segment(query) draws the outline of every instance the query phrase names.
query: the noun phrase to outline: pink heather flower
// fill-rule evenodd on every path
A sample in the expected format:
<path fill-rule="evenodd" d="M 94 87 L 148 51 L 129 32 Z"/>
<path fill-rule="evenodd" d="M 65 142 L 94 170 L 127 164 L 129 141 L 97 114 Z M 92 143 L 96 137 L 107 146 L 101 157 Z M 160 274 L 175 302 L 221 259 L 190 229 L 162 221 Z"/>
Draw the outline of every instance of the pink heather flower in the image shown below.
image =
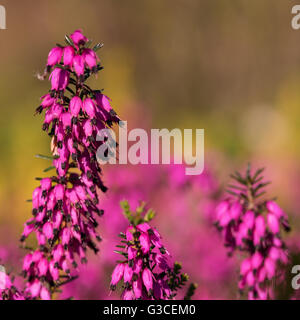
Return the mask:
<path fill-rule="evenodd" d="M 216 208 L 216 219 L 217 221 L 220 220 L 220 219 L 225 213 L 227 216 L 227 213 L 229 209 L 229 202 L 226 200 L 222 201 L 221 201 Z"/>
<path fill-rule="evenodd" d="M 83 52 L 83 56 L 85 64 L 91 69 L 94 70 L 97 66 L 97 56 L 95 52 L 93 50 L 89 49 L 85 49 Z"/>
<path fill-rule="evenodd" d="M 268 228 L 269 226 L 270 231 L 274 234 L 278 234 L 280 231 L 280 225 L 278 219 L 274 214 L 270 213 L 268 213 L 267 218 Z"/>
<path fill-rule="evenodd" d="M 133 292 L 133 293 L 136 299 L 140 299 L 142 297 L 143 287 L 142 279 L 140 278 L 138 278 L 135 282 L 134 280 L 132 284 Z"/>
<path fill-rule="evenodd" d="M 111 283 L 110 283 L 112 290 L 115 287 L 122 278 L 124 273 L 124 264 L 118 264 L 115 268 L 112 274 L 112 275 Z"/>
<path fill-rule="evenodd" d="M 27 293 L 29 293 L 31 297 L 31 298 L 35 298 L 39 296 L 41 287 L 41 282 L 37 279 L 36 279 L 30 284 L 29 285 L 27 289 Z"/>
<path fill-rule="evenodd" d="M 134 298 L 134 294 L 132 290 L 127 290 L 127 289 L 123 292 L 122 296 L 123 300 L 134 300 L 135 296 Z"/>
<path fill-rule="evenodd" d="M 3 300 L 25 300 L 24 294 L 14 285 L 14 279 L 9 276 L 8 274 L 3 274 L 3 273 L 0 269 L 0 278 L 5 280 L 3 282 L 3 284 L 1 281 L 0 292 L 0 301 Z M 3 286 L 4 284 L 4 288 Z"/>
<path fill-rule="evenodd" d="M 40 296 L 42 300 L 51 300 L 51 297 L 49 291 L 44 287 L 42 287 L 40 292 Z"/>
<path fill-rule="evenodd" d="M 268 279 L 271 280 L 275 275 L 275 269 L 276 271 L 275 261 L 272 259 L 268 257 L 269 258 L 266 258 L 264 263 L 264 267 L 266 271 Z"/>
<path fill-rule="evenodd" d="M 44 224 L 43 229 L 43 233 L 47 239 L 52 239 L 53 235 L 53 228 L 51 223 L 49 222 L 48 222 Z"/>
<path fill-rule="evenodd" d="M 254 244 L 257 245 L 259 244 L 263 237 L 265 233 L 266 228 L 265 223 L 264 217 L 260 216 L 258 216 L 255 220 L 254 237 Z"/>
<path fill-rule="evenodd" d="M 242 212 L 242 207 L 240 203 L 238 202 L 234 202 L 236 203 L 233 203 L 230 209 L 230 215 L 231 219 L 236 220 L 238 220 L 240 216 L 240 215 Z"/>
<path fill-rule="evenodd" d="M 252 268 L 253 270 L 257 270 L 262 264 L 264 259 L 261 253 L 257 251 L 253 254 L 251 261 L 252 263 Z"/>
<path fill-rule="evenodd" d="M 31 265 L 32 261 L 32 254 L 30 253 L 26 255 L 23 261 L 23 269 L 24 271 L 28 271 Z"/>
<path fill-rule="evenodd" d="M 74 96 L 70 101 L 70 112 L 73 117 L 77 117 L 81 110 L 82 106 L 82 101 L 78 96 Z"/>
<path fill-rule="evenodd" d="M 135 258 L 137 254 L 137 249 L 133 248 L 134 247 L 129 247 L 128 250 L 128 260 L 131 260 Z"/>
<path fill-rule="evenodd" d="M 272 213 L 279 219 L 284 216 L 285 216 L 285 213 L 283 211 L 275 201 L 267 201 L 266 204 L 267 209 Z"/>
<path fill-rule="evenodd" d="M 32 216 L 25 224 L 21 239 L 23 242 L 32 232 L 36 235 L 38 247 L 24 258 L 23 272 L 27 280 L 24 295 L 26 299 L 51 299 L 52 294 L 60 284 L 63 276 L 72 280 L 73 274 L 77 272 L 77 260 L 86 263 L 87 250 L 91 249 L 94 253 L 98 252 L 97 242 L 102 241 L 96 230 L 98 225 L 97 217 L 104 214 L 99 204 L 99 191 L 106 192 L 107 188 L 103 184 L 100 167 L 96 159 L 96 152 L 101 143 L 96 141 L 96 126 L 105 128 L 109 119 L 109 125 L 118 121 L 117 116 L 104 118 L 105 109 L 96 105 L 94 98 L 97 92 L 88 87 L 84 82 L 90 75 L 83 78 L 85 63 L 88 68 L 93 68 L 98 59 L 95 53 L 84 47 L 87 39 L 80 30 L 76 30 L 70 37 L 75 45 L 57 46 L 50 51 L 47 63 L 46 72 L 50 72 L 51 92 L 41 97 L 41 104 L 36 110 L 39 114 L 45 109 L 45 118 L 43 124 L 43 130 L 47 131 L 52 138 L 51 145 L 53 156 L 53 165 L 56 170 L 56 175 L 41 179 L 40 184 L 32 193 Z M 99 72 L 96 67 L 92 72 Z M 128 268 L 127 276 L 131 273 Z M 70 168 L 76 169 L 70 172 Z"/>
<path fill-rule="evenodd" d="M 111 107 L 110 103 L 110 99 L 106 96 L 100 93 L 97 93 L 96 96 L 96 100 L 99 107 L 104 109 L 105 111 L 110 112 L 112 108 Z"/>
<path fill-rule="evenodd" d="M 251 176 L 249 169 L 244 178 L 240 174 L 235 178 L 239 184 L 232 194 L 237 196 L 238 200 L 230 198 L 220 203 L 216 210 L 216 225 L 223 234 L 225 243 L 232 254 L 236 249 L 246 254 L 246 258 L 242 262 L 240 268 L 240 280 L 238 284 L 240 291 L 248 289 L 248 299 L 268 299 L 271 293 L 271 289 L 265 281 L 267 279 L 271 280 L 275 277 L 276 271 L 280 272 L 278 261 L 285 265 L 288 261 L 284 243 L 279 239 L 280 235 L 280 219 L 284 228 L 288 231 L 289 225 L 286 216 L 278 205 L 273 201 L 258 200 L 263 185 L 262 181 L 261 171 L 258 171 Z M 233 218 L 229 224 L 229 214 Z"/>
<path fill-rule="evenodd" d="M 73 66 L 75 71 L 78 76 L 80 76 L 84 74 L 84 60 L 82 56 L 80 55 L 76 55 L 73 59 Z"/>
<path fill-rule="evenodd" d="M 39 275 L 40 277 L 45 276 L 48 270 L 48 260 L 46 258 L 42 258 L 39 262 L 37 266 L 39 273 Z"/>
<path fill-rule="evenodd" d="M 86 98 L 83 103 L 83 110 L 91 119 L 95 118 L 96 114 L 95 108 L 95 104 L 93 100 L 89 98 Z"/>
<path fill-rule="evenodd" d="M 78 46 L 79 45 L 84 45 L 87 41 L 88 39 L 82 34 L 82 30 L 78 29 L 79 30 L 75 30 L 70 36 L 70 37 L 74 43 L 74 44 Z"/>
<path fill-rule="evenodd" d="M 47 94 L 42 97 L 41 98 L 42 102 L 41 103 L 42 109 L 44 109 L 50 107 L 54 104 L 55 100 L 50 94 Z"/>
<path fill-rule="evenodd" d="M 147 268 L 145 268 L 142 273 L 142 279 L 147 291 L 148 292 L 149 292 L 153 289 L 153 285 L 152 272 Z"/>
<path fill-rule="evenodd" d="M 155 228 L 151 227 L 149 223 L 144 222 L 136 225 L 132 224 L 128 227 L 125 233 L 119 235 L 128 242 L 125 248 L 125 252 L 119 252 L 126 260 L 116 266 L 112 274 L 111 289 L 115 291 L 117 283 L 123 278 L 124 282 L 124 289 L 121 295 L 122 299 L 152 299 L 156 300 L 165 299 L 173 299 L 176 294 L 178 286 L 183 285 L 187 278 L 187 274 L 180 274 L 181 265 L 175 264 L 173 269 L 170 267 L 167 250 L 161 245 L 161 237 Z M 171 277 L 175 277 L 178 285 L 172 285 L 171 289 L 169 285 Z M 150 247 L 150 238 L 153 234 L 157 238 L 156 241 Z M 125 208 L 130 205 L 124 204 Z M 155 243 L 159 243 L 158 247 Z"/>
<path fill-rule="evenodd" d="M 51 188 L 52 184 L 52 180 L 49 178 L 45 178 L 41 180 L 41 183 L 40 181 L 42 191 L 49 191 Z"/>
<path fill-rule="evenodd" d="M 130 283 L 132 279 L 133 275 L 133 270 L 127 263 L 124 268 L 124 283 Z"/>
<path fill-rule="evenodd" d="M 243 277 L 245 275 L 251 270 L 252 266 L 251 258 L 246 258 L 246 260 L 245 258 L 241 264 L 240 269 L 240 273 Z"/>
<path fill-rule="evenodd" d="M 55 68 L 50 75 L 49 79 L 51 80 L 51 90 L 58 91 L 64 91 L 68 85 L 69 81 L 69 72 L 66 70 L 61 69 L 59 68 Z"/>
<path fill-rule="evenodd" d="M 150 244 L 149 235 L 146 233 L 142 233 L 140 237 L 139 238 L 139 239 L 143 253 L 145 254 L 149 252 L 150 248 Z"/>
<path fill-rule="evenodd" d="M 49 53 L 47 61 L 47 66 L 49 66 L 51 67 L 60 62 L 62 57 L 63 51 L 64 50 L 60 47 L 54 47 Z"/>
<path fill-rule="evenodd" d="M 134 237 L 133 236 L 134 228 L 133 226 L 129 226 L 127 229 L 125 235 L 126 233 L 126 239 L 129 241 L 133 241 Z"/>
<path fill-rule="evenodd" d="M 74 50 L 72 46 L 66 46 L 65 48 L 64 46 L 63 53 L 63 62 L 65 66 L 72 67 L 73 63 L 73 59 L 75 54 Z"/>

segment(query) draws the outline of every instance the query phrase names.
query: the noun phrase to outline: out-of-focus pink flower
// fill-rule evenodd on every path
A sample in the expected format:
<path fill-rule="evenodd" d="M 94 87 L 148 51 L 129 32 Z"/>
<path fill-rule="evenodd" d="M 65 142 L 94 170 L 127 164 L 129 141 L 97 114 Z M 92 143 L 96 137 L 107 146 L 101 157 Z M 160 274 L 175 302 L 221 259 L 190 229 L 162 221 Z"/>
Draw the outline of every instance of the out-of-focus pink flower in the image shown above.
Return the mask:
<path fill-rule="evenodd" d="M 248 289 L 248 299 L 269 299 L 272 293 L 270 288 L 265 281 L 267 279 L 271 280 L 275 277 L 276 269 L 280 272 L 278 261 L 285 265 L 288 260 L 284 243 L 279 239 L 280 233 L 280 226 L 279 219 L 282 219 L 282 224 L 287 230 L 288 224 L 287 218 L 283 213 L 282 209 L 273 201 L 259 200 L 260 194 L 256 194 L 264 184 L 259 181 L 263 180 L 259 169 L 253 177 L 249 176 L 250 172 L 248 170 L 244 179 L 239 173 L 236 177 L 236 181 L 241 185 L 233 187 L 235 191 L 231 193 L 236 196 L 238 200 L 230 198 L 220 203 L 216 210 L 216 225 L 223 234 L 225 243 L 229 248 L 232 254 L 236 249 L 248 255 L 241 264 L 240 269 L 240 280 L 238 284 L 240 291 Z M 233 218 L 229 224 L 228 219 L 229 212 Z M 238 202 L 241 206 L 236 206 Z"/>

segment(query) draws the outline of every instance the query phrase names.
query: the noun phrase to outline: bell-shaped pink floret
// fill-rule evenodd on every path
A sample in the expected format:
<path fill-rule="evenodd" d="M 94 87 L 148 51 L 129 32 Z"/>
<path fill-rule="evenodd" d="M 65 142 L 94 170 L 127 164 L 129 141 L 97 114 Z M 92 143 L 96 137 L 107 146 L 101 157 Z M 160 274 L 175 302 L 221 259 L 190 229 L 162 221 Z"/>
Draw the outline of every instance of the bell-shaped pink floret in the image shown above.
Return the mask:
<path fill-rule="evenodd" d="M 263 263 L 263 259 L 264 259 L 262 255 L 259 251 L 256 251 L 253 255 L 251 259 L 252 266 L 253 270 L 257 270 L 261 265 Z"/>
<path fill-rule="evenodd" d="M 59 63 L 61 60 L 63 52 L 63 49 L 60 47 L 54 47 L 49 53 L 47 61 L 47 65 L 50 66 L 52 66 Z"/>
<path fill-rule="evenodd" d="M 84 74 L 84 60 L 82 56 L 80 55 L 75 55 L 75 57 L 73 59 L 73 66 L 75 71 L 78 76 L 80 76 Z"/>
<path fill-rule="evenodd" d="M 75 54 L 74 52 L 74 48 L 71 46 L 66 46 L 63 50 L 63 62 L 65 66 L 67 66 L 71 67 L 73 63 L 73 59 Z"/>
<path fill-rule="evenodd" d="M 78 45 L 82 44 L 82 45 L 86 43 L 89 40 L 82 34 L 82 30 L 78 29 L 74 31 L 70 36 L 70 37 L 72 40 L 74 44 L 78 46 Z"/>
<path fill-rule="evenodd" d="M 278 234 L 280 231 L 280 224 L 278 219 L 277 216 L 274 215 L 276 214 L 268 213 L 267 218 L 267 223 L 270 231 L 274 234 Z"/>
<path fill-rule="evenodd" d="M 132 279 L 133 275 L 133 269 L 127 264 L 125 264 L 124 271 L 124 283 L 128 283 L 126 282 L 130 283 Z"/>
<path fill-rule="evenodd" d="M 139 238 L 140 243 L 142 252 L 145 254 L 149 252 L 150 248 L 150 242 L 149 235 L 145 233 L 142 233 Z"/>
<path fill-rule="evenodd" d="M 144 285 L 147 291 L 148 292 L 153 289 L 153 283 L 152 272 L 147 268 L 145 268 L 142 273 L 142 277 Z"/>
<path fill-rule="evenodd" d="M 122 278 L 124 274 L 124 268 L 125 268 L 124 264 L 120 263 L 122 264 L 118 264 L 115 268 L 112 274 L 112 277 L 110 285 L 112 286 L 116 286 L 118 283 Z"/>
<path fill-rule="evenodd" d="M 70 112 L 73 117 L 77 117 L 82 107 L 82 101 L 79 96 L 74 96 L 70 101 Z"/>

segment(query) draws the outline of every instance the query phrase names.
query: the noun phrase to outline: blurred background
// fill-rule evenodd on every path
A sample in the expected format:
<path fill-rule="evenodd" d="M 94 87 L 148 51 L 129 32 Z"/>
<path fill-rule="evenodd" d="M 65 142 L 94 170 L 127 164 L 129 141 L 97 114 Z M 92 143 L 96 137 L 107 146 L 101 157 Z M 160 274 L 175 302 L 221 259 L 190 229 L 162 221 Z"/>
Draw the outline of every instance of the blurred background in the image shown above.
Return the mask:
<path fill-rule="evenodd" d="M 265 166 L 267 179 L 272 181 L 269 191 L 271 196 L 277 196 L 279 202 L 288 213 L 294 230 L 290 237 L 296 237 L 300 229 L 300 219 L 298 210 L 300 202 L 300 167 L 299 163 L 300 109 L 300 32 L 291 28 L 291 8 L 297 1 L 274 0 L 163 0 L 139 1 L 104 0 L 40 1 L 2 0 L 0 4 L 5 6 L 7 14 L 7 30 L 0 30 L 1 45 L 0 56 L 1 71 L 0 82 L 1 93 L 0 142 L 0 246 L 17 247 L 23 223 L 30 215 L 30 204 L 26 203 L 37 183 L 33 178 L 44 176 L 42 170 L 49 164 L 34 157 L 36 153 L 49 154 L 49 137 L 41 131 L 42 117 L 34 116 L 34 110 L 39 104 L 39 97 L 49 90 L 49 81 L 40 82 L 35 76 L 37 72 L 43 71 L 49 50 L 57 43 L 63 43 L 64 36 L 79 28 L 92 40 L 105 43 L 99 53 L 104 69 L 91 83 L 93 88 L 105 89 L 105 93 L 111 97 L 116 111 L 130 126 L 158 128 L 205 128 L 206 168 L 212 168 L 220 186 L 227 184 L 229 173 L 234 169 L 243 169 L 249 160 L 256 166 Z M 204 284 L 202 297 L 233 297 L 230 289 L 217 294 L 211 283 Z M 114 185 L 110 185 L 109 178 L 115 168 L 104 168 L 104 177 L 113 194 L 104 196 L 109 199 L 114 197 L 114 187 L 120 198 L 121 192 L 118 188 L 118 179 L 113 175 Z M 161 205 L 151 196 L 156 191 L 141 194 L 150 206 Z M 130 171 L 131 176 L 144 176 L 146 167 Z M 167 230 L 167 223 L 159 227 L 160 231 L 172 235 L 172 230 Z M 99 298 L 101 294 L 96 292 L 86 298 Z M 223 276 L 228 279 L 226 271 Z"/>

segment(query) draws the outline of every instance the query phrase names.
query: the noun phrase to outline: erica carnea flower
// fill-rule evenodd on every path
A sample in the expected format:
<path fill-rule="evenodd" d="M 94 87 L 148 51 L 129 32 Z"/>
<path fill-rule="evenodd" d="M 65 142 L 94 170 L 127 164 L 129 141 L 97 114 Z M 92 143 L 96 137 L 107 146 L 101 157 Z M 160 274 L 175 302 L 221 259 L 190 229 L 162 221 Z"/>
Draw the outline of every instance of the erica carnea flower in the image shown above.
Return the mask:
<path fill-rule="evenodd" d="M 135 213 L 131 212 L 127 201 L 123 201 L 122 205 L 125 215 L 130 222 L 130 226 L 126 229 L 125 233 L 120 234 L 122 245 L 116 246 L 124 251 L 114 251 L 122 255 L 123 260 L 119 261 L 112 273 L 112 277 L 110 286 L 111 290 L 115 290 L 118 283 L 123 280 L 123 286 L 122 299 L 127 300 L 143 299 L 144 300 L 150 299 L 159 300 L 174 299 L 177 289 L 184 285 L 188 279 L 187 274 L 181 274 L 181 264 L 175 263 L 172 269 L 170 265 L 170 256 L 168 251 L 164 248 L 160 234 L 156 229 L 150 226 L 149 221 L 154 217 L 154 213 L 151 209 L 143 216 L 145 204 L 143 204 L 137 209 Z"/>
<path fill-rule="evenodd" d="M 268 183 L 263 182 L 262 169 L 257 170 L 254 174 L 251 174 L 250 165 L 244 177 L 238 171 L 231 177 L 238 183 L 230 186 L 230 197 L 222 201 L 216 208 L 216 224 L 218 228 L 222 233 L 225 242 L 225 246 L 229 248 L 230 254 L 237 250 L 246 254 L 240 266 L 240 280 L 238 286 L 241 291 L 248 289 L 248 295 L 249 299 L 267 299 L 272 296 L 271 284 L 271 280 L 280 279 L 280 264 L 286 264 L 288 260 L 286 247 L 281 237 L 280 232 L 283 228 L 286 232 L 290 229 L 287 216 L 274 200 L 260 199 L 265 193 L 264 188 Z"/>
<path fill-rule="evenodd" d="M 53 292 L 66 280 L 71 279 L 72 269 L 77 268 L 77 261 L 86 262 L 86 252 L 88 248 L 97 253 L 98 249 L 96 242 L 101 240 L 96 230 L 98 223 L 96 218 L 103 214 L 98 197 L 99 191 L 105 192 L 107 190 L 101 178 L 101 170 L 97 161 L 96 152 L 101 143 L 96 140 L 97 131 L 119 121 L 111 106 L 110 100 L 99 90 L 93 90 L 85 83 L 91 74 L 96 73 L 102 69 L 96 51 L 101 47 L 100 43 L 90 49 L 91 43 L 80 30 L 76 30 L 70 37 L 66 36 L 66 46 L 58 45 L 51 50 L 48 56 L 45 72 L 50 74 L 51 88 L 48 93 L 42 96 L 40 106 L 36 109 L 37 113 L 45 112 L 45 116 L 42 129 L 48 133 L 52 140 L 51 145 L 53 166 L 45 170 L 56 169 L 56 175 L 40 179 L 40 184 L 32 193 L 32 216 L 25 224 L 21 240 L 24 241 L 33 231 L 36 235 L 38 246 L 37 250 L 31 250 L 24 259 L 23 270 L 24 275 L 27 279 L 25 294 L 28 298 L 50 299 Z"/>
<path fill-rule="evenodd" d="M 5 269 L 4 271 L 0 265 L 0 300 L 23 300 L 25 299 L 23 293 L 18 290 L 17 288 L 14 284 L 14 278 L 9 275 L 5 273 Z"/>

